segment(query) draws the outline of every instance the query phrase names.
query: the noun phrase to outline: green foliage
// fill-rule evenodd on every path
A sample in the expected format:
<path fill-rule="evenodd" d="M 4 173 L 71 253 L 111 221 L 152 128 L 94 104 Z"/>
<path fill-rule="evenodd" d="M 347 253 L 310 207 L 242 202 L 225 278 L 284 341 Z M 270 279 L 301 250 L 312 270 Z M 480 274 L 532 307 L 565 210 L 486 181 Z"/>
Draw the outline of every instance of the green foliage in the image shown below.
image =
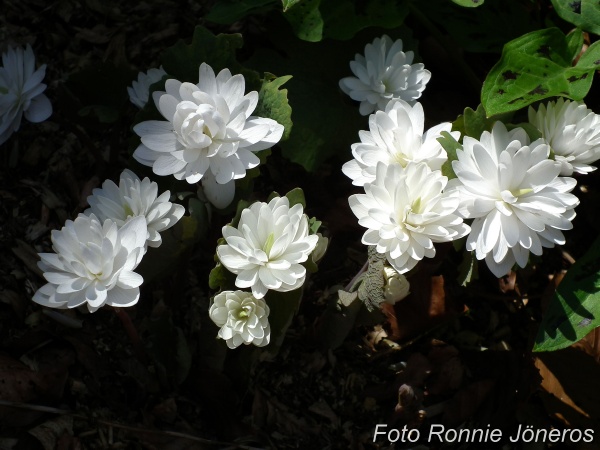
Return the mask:
<path fill-rule="evenodd" d="M 271 340 L 267 348 L 270 353 L 275 354 L 279 351 L 285 337 L 285 333 L 291 324 L 294 316 L 297 312 L 301 301 L 304 289 L 300 288 L 287 292 L 280 292 L 269 290 L 265 296 L 265 300 L 269 307 L 270 313 L 268 318 L 271 330 Z"/>
<path fill-rule="evenodd" d="M 536 101 L 555 96 L 564 96 L 576 100 L 582 100 L 590 89 L 594 72 L 600 65 L 600 43 L 596 42 L 590 47 L 573 68 L 572 62 L 579 52 L 572 44 L 581 41 L 577 36 L 567 37 L 558 28 L 549 28 L 529 33 L 508 43 L 504 47 L 500 61 L 489 71 L 482 90 L 481 100 L 488 116 L 518 110 Z M 581 33 L 580 29 L 574 33 Z"/>
<path fill-rule="evenodd" d="M 596 34 L 600 34 L 600 3 L 596 0 L 579 0 L 575 1 L 571 0 L 552 0 L 552 3 L 556 11 L 560 17 L 582 29 Z"/>
<path fill-rule="evenodd" d="M 306 203 L 304 194 L 302 189 L 298 187 L 299 188 L 295 188 L 290 191 L 285 195 L 288 199 L 290 208 L 295 205 L 297 204 L 301 204 L 305 209 L 306 207 Z"/>
<path fill-rule="evenodd" d="M 280 124 L 284 126 L 285 130 L 282 139 L 283 140 L 288 138 L 292 128 L 292 122 L 291 117 L 292 109 L 288 102 L 287 93 L 287 89 L 280 89 L 281 86 L 291 79 L 291 76 L 276 77 L 269 73 L 265 73 L 262 85 L 259 92 L 259 101 L 253 115 L 270 118 L 276 121 Z"/>
<path fill-rule="evenodd" d="M 552 351 L 565 348 L 585 337 L 588 333 L 600 325 L 600 236 L 592 244 L 588 252 L 571 267 L 560 284 L 545 313 L 535 342 L 534 351 Z"/>
<path fill-rule="evenodd" d="M 448 157 L 447 161 L 443 164 L 441 170 L 443 175 L 450 179 L 457 178 L 452 167 L 452 161 L 457 160 L 457 150 L 462 149 L 462 145 L 457 141 L 454 138 L 450 133 L 445 131 L 441 133 L 441 137 L 437 139 L 445 150 L 446 150 Z"/>
<path fill-rule="evenodd" d="M 465 7 L 473 8 L 476 7 L 483 5 L 484 1 L 485 0 L 452 0 L 452 2 L 458 5 Z"/>
<path fill-rule="evenodd" d="M 246 69 L 237 62 L 236 55 L 236 50 L 242 47 L 243 41 L 241 34 L 220 34 L 216 36 L 202 26 L 196 26 L 192 40 L 188 46 L 182 39 L 162 53 L 161 59 L 164 70 L 170 75 L 180 81 L 185 81 L 197 83 L 199 75 L 199 66 L 204 62 L 210 65 L 216 73 L 227 67 L 232 73 L 242 73 L 246 80 L 246 90 L 259 89 L 260 82 L 258 73 Z"/>
<path fill-rule="evenodd" d="M 277 3 L 277 0 L 218 0 L 214 5 L 209 12 L 204 18 L 209 21 L 220 24 L 231 24 L 251 14 L 261 14 L 273 9 Z"/>
<path fill-rule="evenodd" d="M 474 251 L 467 251 L 466 248 L 463 252 L 463 258 L 461 263 L 458 268 L 459 272 L 457 279 L 458 284 L 464 287 L 470 283 L 478 278 L 478 261 Z"/>
<path fill-rule="evenodd" d="M 485 110 L 481 104 L 474 110 L 470 107 L 465 108 L 463 115 L 459 116 L 453 124 L 453 130 L 461 131 L 461 136 L 469 136 L 478 139 L 480 138 L 483 131 L 491 131 L 495 122 L 497 121 L 501 121 L 505 123 L 510 120 L 512 114 L 503 114 L 487 118 Z"/>
<path fill-rule="evenodd" d="M 321 0 L 300 0 L 287 9 L 283 12 L 286 18 L 292 27 L 297 37 L 303 40 L 311 42 L 319 42 L 323 37 L 323 31 L 324 23 L 319 8 Z"/>
<path fill-rule="evenodd" d="M 283 12 L 285 12 L 290 8 L 300 1 L 302 0 L 282 0 Z"/>

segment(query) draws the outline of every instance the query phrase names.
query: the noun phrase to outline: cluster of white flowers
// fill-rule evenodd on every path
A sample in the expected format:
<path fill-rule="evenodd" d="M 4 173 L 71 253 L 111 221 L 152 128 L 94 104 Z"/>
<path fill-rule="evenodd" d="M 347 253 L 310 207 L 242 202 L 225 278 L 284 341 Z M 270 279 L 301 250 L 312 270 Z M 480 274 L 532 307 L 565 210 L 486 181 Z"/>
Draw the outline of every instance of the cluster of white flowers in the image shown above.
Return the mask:
<path fill-rule="evenodd" d="M 355 185 L 364 187 L 365 193 L 350 196 L 349 203 L 360 224 L 368 229 L 361 240 L 364 244 L 376 246 L 377 253 L 385 254 L 390 265 L 400 274 L 408 272 L 423 258 L 435 256 L 434 243 L 451 241 L 467 236 L 466 248 L 486 263 L 498 278 L 508 273 L 515 264 L 525 267 L 530 253 L 541 256 L 543 248 L 565 243 L 562 231 L 571 229 L 578 198 L 571 193 L 576 183 L 575 179 L 566 177 L 574 172 L 584 174 L 596 169 L 589 165 L 600 158 L 600 118 L 580 102 L 559 99 L 540 106 L 537 111 L 529 107 L 529 121 L 541 131 L 543 138 L 531 142 L 523 127 L 508 131 L 500 121 L 495 123 L 491 132 L 484 131 L 478 140 L 466 135 L 451 167 L 457 177 L 449 181 L 440 171 L 448 156 L 437 139 L 446 131 L 458 142 L 461 133 L 451 130 L 451 123 L 442 123 L 425 132 L 423 109 L 419 103 L 409 104 L 418 98 L 430 76 L 428 71 L 424 76 L 422 66 L 408 70 L 406 64 L 413 59 L 403 54 L 401 41 L 391 45 L 391 40 L 386 36 L 366 46 L 364 57 L 359 54 L 350 66 L 357 77 L 340 80 L 342 90 L 361 102 L 361 113 L 375 111 L 369 118 L 369 131 L 359 131 L 360 142 L 351 146 L 354 159 L 344 164 L 342 170 Z M 414 93 L 411 98 L 403 98 L 404 93 Z M 388 87 L 402 85 L 402 91 Z M 462 221 L 472 219 L 470 227 Z M 414 78 L 405 75 L 415 73 Z"/>
<path fill-rule="evenodd" d="M 319 242 L 326 245 L 326 241 L 315 234 L 310 235 L 308 219 L 300 203 L 290 207 L 288 197 L 275 197 L 269 203 L 257 202 L 243 210 L 237 228 L 226 224 L 222 231 L 226 244 L 217 246 L 217 254 L 222 265 L 236 275 L 235 285 L 240 288 L 250 288 L 252 293 L 226 291 L 220 295 L 227 295 L 227 302 L 222 297 L 216 307 L 219 296 L 215 297 L 215 304 L 211 310 L 211 317 L 217 325 L 222 326 L 219 336 L 226 340 L 229 347 L 233 348 L 243 343 L 254 343 L 258 345 L 267 345 L 269 338 L 268 322 L 259 315 L 269 313 L 263 298 L 269 290 L 286 292 L 298 289 L 304 284 L 307 269 L 302 265 L 316 249 Z M 324 252 L 322 245 L 314 259 L 320 258 Z M 256 328 L 260 325 L 264 330 L 265 336 Z M 246 309 L 241 305 L 247 305 Z"/>
<path fill-rule="evenodd" d="M 252 116 L 258 101 L 258 94 L 255 90 L 244 95 L 245 81 L 241 74 L 231 76 L 229 69 L 223 69 L 216 75 L 210 66 L 204 63 L 199 67 L 199 84 L 183 83 L 174 79 L 167 79 L 165 86 L 166 92 L 158 91 L 153 94 L 154 102 L 166 121 L 146 121 L 135 125 L 134 130 L 142 140 L 133 156 L 139 163 L 150 166 L 157 175 L 171 175 L 180 180 L 185 179 L 189 184 L 201 181 L 206 195 L 210 202 L 219 208 L 223 208 L 230 204 L 234 197 L 236 180 L 244 177 L 247 170 L 258 166 L 260 162 L 256 152 L 270 148 L 281 139 L 285 127 L 271 119 Z"/>
<path fill-rule="evenodd" d="M 38 123 L 47 119 L 52 113 L 52 106 L 47 96 L 43 94 L 47 86 L 42 81 L 45 75 L 46 67 L 45 63 L 35 71 L 35 56 L 29 43 L 24 50 L 20 47 L 14 48 L 10 47 L 2 55 L 2 67 L 0 67 L 0 146 L 14 133 L 19 130 L 23 114 L 31 123 Z"/>
<path fill-rule="evenodd" d="M 91 313 L 106 304 L 121 307 L 134 305 L 139 300 L 139 287 L 143 281 L 142 277 L 133 271 L 140 263 L 148 247 L 158 247 L 161 243 L 160 232 L 172 226 L 183 216 L 185 207 L 169 202 L 169 190 L 158 196 L 158 185 L 147 178 L 140 180 L 132 171 L 126 170 L 121 175 L 119 186 L 109 180 L 105 181 L 101 189 L 95 189 L 88 199 L 90 207 L 73 221 L 68 221 L 60 231 L 54 230 L 51 236 L 54 253 L 40 253 L 41 260 L 38 264 L 48 282 L 37 291 L 33 298 L 34 301 L 45 306 L 59 308 L 74 308 L 86 303 Z"/>

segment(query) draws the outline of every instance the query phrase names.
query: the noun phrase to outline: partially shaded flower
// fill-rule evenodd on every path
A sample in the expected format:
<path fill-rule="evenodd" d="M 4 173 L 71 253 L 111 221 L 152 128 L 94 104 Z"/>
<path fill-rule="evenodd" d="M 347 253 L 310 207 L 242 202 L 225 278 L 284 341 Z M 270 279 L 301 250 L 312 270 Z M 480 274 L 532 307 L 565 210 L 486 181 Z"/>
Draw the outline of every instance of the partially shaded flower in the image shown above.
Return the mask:
<path fill-rule="evenodd" d="M 218 333 L 218 337 L 225 340 L 229 348 L 233 349 L 242 344 L 248 345 L 253 344 L 259 347 L 266 346 L 270 341 L 270 325 L 268 319 L 270 311 L 268 306 L 263 299 L 257 299 L 250 292 L 239 291 L 225 291 L 216 295 L 209 311 L 210 317 L 217 326 L 221 327 Z"/>
<path fill-rule="evenodd" d="M 130 100 L 134 105 L 141 109 L 148 103 L 150 86 L 163 78 L 166 74 L 162 66 L 159 69 L 155 68 L 149 69 L 147 73 L 139 72 L 137 80 L 132 82 L 132 86 L 127 88 Z"/>
<path fill-rule="evenodd" d="M 589 164 L 600 159 L 600 116 L 589 110 L 583 102 L 567 100 L 561 97 L 556 102 L 550 101 L 547 105 L 541 104 L 536 112 L 530 105 L 528 113 L 530 122 L 539 129 L 543 137 L 549 144 L 555 160 L 561 163 L 560 175 L 567 176 L 577 173 L 585 174 L 597 169 Z"/>
<path fill-rule="evenodd" d="M 43 94 L 47 85 L 42 83 L 46 68 L 45 64 L 35 70 L 35 56 L 29 43 L 24 50 L 20 47 L 14 48 L 10 47 L 2 56 L 3 65 L 0 69 L 0 146 L 8 139 L 12 133 L 19 130 L 23 114 L 29 122 L 37 123 L 46 120 L 52 113 L 52 106 L 48 98 Z"/>
<path fill-rule="evenodd" d="M 448 180 L 440 171 L 432 171 L 425 163 L 409 164 L 405 168 L 400 165 L 386 165 L 380 162 L 377 166 L 376 179 L 371 183 L 364 184 L 365 194 L 356 194 L 349 197 L 349 204 L 354 214 L 358 217 L 360 225 L 369 229 L 363 235 L 362 242 L 367 245 L 375 245 L 378 253 L 385 254 L 390 265 L 400 273 L 406 273 L 425 257 L 432 258 L 436 253 L 434 243 L 451 241 L 463 237 L 469 232 L 469 228 L 456 213 L 459 202 L 458 193 L 443 192 Z"/>
<path fill-rule="evenodd" d="M 119 228 L 115 222 L 109 219 L 101 223 L 93 214 L 89 216 L 81 214 L 74 221 L 68 220 L 60 231 L 56 230 L 52 231 L 52 241 L 54 253 L 40 253 L 41 260 L 38 264 L 48 282 L 37 291 L 33 297 L 33 301 L 42 305 L 55 308 L 73 308 L 86 304 L 91 313 L 105 304 L 120 307 L 130 306 L 138 302 L 143 277 L 133 271 L 139 264 L 145 252 L 146 224 L 143 217 L 136 217 Z"/>
<path fill-rule="evenodd" d="M 463 150 L 457 150 L 458 160 L 452 162 L 457 178 L 450 181 L 450 185 L 460 194 L 461 202 L 458 212 L 465 218 L 474 218 L 466 245 L 467 250 L 476 252 L 477 259 L 484 259 L 492 272 L 499 277 L 507 274 L 515 263 L 522 267 L 527 264 L 529 252 L 541 256 L 543 247 L 551 247 L 565 242 L 562 230 L 572 229 L 571 221 L 575 216 L 574 208 L 579 202 L 576 196 L 569 193 L 575 186 L 576 182 L 573 178 L 559 176 L 560 164 L 549 159 L 549 146 L 543 138 L 532 142 L 523 128 L 516 128 L 510 131 L 500 122 L 495 122 L 491 133 L 484 130 L 479 140 L 466 136 L 463 140 Z"/>
<path fill-rule="evenodd" d="M 385 265 L 383 271 L 385 285 L 384 286 L 384 297 L 386 302 L 393 305 L 408 296 L 410 292 L 410 284 L 405 275 L 399 273 L 393 268 Z"/>
<path fill-rule="evenodd" d="M 343 78 L 339 83 L 340 89 L 353 99 L 360 102 L 360 114 L 367 115 L 378 109 L 382 111 L 391 99 L 401 99 L 411 103 L 416 101 L 421 95 L 432 74 L 420 63 L 412 64 L 414 56 L 412 51 L 402 52 L 403 44 L 401 39 L 394 41 L 385 34 L 382 38 L 376 38 L 372 43 L 365 45 L 365 55 L 355 54 L 355 60 L 350 62 L 350 68 L 355 76 Z"/>
<path fill-rule="evenodd" d="M 271 147 L 281 139 L 284 127 L 272 119 L 251 116 L 258 103 L 258 92 L 252 91 L 244 96 L 245 80 L 241 74 L 232 76 L 228 69 L 223 69 L 216 77 L 211 67 L 204 63 L 200 67 L 198 84 L 182 83 L 174 79 L 167 80 L 165 86 L 166 92 L 154 92 L 153 96 L 158 109 L 167 121 L 146 121 L 135 125 L 134 130 L 142 139 L 133 156 L 140 163 L 151 167 L 157 175 L 173 175 L 178 179 L 193 183 L 203 180 L 207 198 L 211 201 L 211 192 L 218 190 L 218 186 L 232 184 L 224 189 L 230 198 L 221 198 L 218 203 L 227 205 L 233 200 L 234 180 L 244 178 L 247 170 L 259 165 L 260 161 L 255 153 Z M 215 186 L 206 190 L 206 182 Z M 212 176 L 205 177 L 209 171 Z"/>
<path fill-rule="evenodd" d="M 158 247 L 162 242 L 160 233 L 176 224 L 185 212 L 184 206 L 169 202 L 170 191 L 165 191 L 158 197 L 158 185 L 147 177 L 141 180 L 132 172 L 126 169 L 122 172 L 118 187 L 112 180 L 106 180 L 103 184 L 101 189 L 94 189 L 93 194 L 87 198 L 90 207 L 84 212 L 89 215 L 93 213 L 101 221 L 112 219 L 120 227 L 133 217 L 143 216 L 147 225 L 147 245 L 151 247 Z"/>
<path fill-rule="evenodd" d="M 290 208 L 287 197 L 275 197 L 269 203 L 257 202 L 242 211 L 241 217 L 237 228 L 228 225 L 223 227 L 223 236 L 227 244 L 217 246 L 217 254 L 222 264 L 230 271 L 237 275 L 235 285 L 241 288 L 251 288 L 255 298 L 263 298 L 269 289 L 281 292 L 287 292 L 301 287 L 305 280 L 306 268 L 300 264 L 306 261 L 315 248 L 319 239 L 317 235 L 309 235 L 308 220 L 300 203 Z"/>
<path fill-rule="evenodd" d="M 425 162 L 432 170 L 439 170 L 447 159 L 446 152 L 437 140 L 443 131 L 449 132 L 457 141 L 460 137 L 460 131 L 451 132 L 452 123 L 442 123 L 430 129 L 424 133 L 424 115 L 422 106 L 419 102 L 412 106 L 401 100 L 393 100 L 387 104 L 384 111 L 378 111 L 369 117 L 369 131 L 359 131 L 360 142 L 352 145 L 352 153 L 355 159 L 344 164 L 342 168 L 343 173 L 353 180 L 353 185 L 362 186 L 366 183 L 374 181 L 377 163 L 382 162 L 386 164 L 399 164 L 404 167 L 411 162 Z"/>

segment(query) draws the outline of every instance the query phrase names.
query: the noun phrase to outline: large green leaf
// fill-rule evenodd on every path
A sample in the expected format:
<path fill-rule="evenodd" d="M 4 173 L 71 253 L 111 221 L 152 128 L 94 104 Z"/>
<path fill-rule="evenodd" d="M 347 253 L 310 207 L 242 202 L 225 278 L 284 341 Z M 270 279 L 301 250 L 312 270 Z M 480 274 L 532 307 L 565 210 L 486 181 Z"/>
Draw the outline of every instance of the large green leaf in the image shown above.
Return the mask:
<path fill-rule="evenodd" d="M 288 139 L 292 126 L 291 114 L 292 110 L 288 102 L 287 93 L 287 89 L 279 89 L 283 84 L 290 80 L 291 76 L 277 77 L 266 72 L 262 86 L 259 92 L 259 101 L 253 115 L 270 118 L 283 125 L 285 129 L 282 140 Z"/>
<path fill-rule="evenodd" d="M 572 266 L 560 284 L 544 316 L 535 342 L 534 351 L 552 351 L 565 348 L 585 337 L 589 332 L 600 325 L 600 236 L 594 242 L 585 255 Z"/>
<path fill-rule="evenodd" d="M 580 39 L 565 36 L 558 28 L 549 28 L 529 33 L 508 43 L 504 47 L 500 61 L 491 69 L 483 85 L 481 100 L 488 116 L 520 109 L 536 101 L 551 97 L 562 96 L 577 100 L 582 100 L 590 89 L 594 72 L 600 67 L 600 42 L 593 43 L 575 65 L 571 63 L 580 51 L 572 44 Z M 582 33 L 579 29 L 576 33 Z"/>
<path fill-rule="evenodd" d="M 600 3 L 596 0 L 580 0 L 576 1 L 570 0 L 552 0 L 552 3 L 559 16 L 565 20 L 585 30 L 596 34 L 600 34 Z"/>
<path fill-rule="evenodd" d="M 259 14 L 267 12 L 273 9 L 277 5 L 277 0 L 218 0 L 204 18 L 209 21 L 221 24 L 231 24 L 251 14 Z"/>
<path fill-rule="evenodd" d="M 483 5 L 484 1 L 485 0 L 452 0 L 452 2 L 461 6 L 470 8 L 477 7 Z"/>

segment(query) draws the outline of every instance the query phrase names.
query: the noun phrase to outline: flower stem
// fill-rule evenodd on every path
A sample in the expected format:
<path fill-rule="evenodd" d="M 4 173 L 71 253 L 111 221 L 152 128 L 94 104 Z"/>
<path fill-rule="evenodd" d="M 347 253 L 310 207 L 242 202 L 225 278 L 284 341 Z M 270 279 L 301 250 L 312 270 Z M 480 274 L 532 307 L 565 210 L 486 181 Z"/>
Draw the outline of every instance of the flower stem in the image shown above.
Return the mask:
<path fill-rule="evenodd" d="M 126 311 L 121 308 L 113 307 L 114 312 L 120 320 L 133 346 L 134 352 L 139 361 L 144 364 L 148 364 L 148 357 L 145 351 L 140 337 L 138 332 L 129 315 Z"/>
<path fill-rule="evenodd" d="M 350 292 L 350 290 L 354 285 L 363 273 L 368 269 L 369 263 L 368 259 L 359 271 L 347 285 L 344 290 Z"/>

